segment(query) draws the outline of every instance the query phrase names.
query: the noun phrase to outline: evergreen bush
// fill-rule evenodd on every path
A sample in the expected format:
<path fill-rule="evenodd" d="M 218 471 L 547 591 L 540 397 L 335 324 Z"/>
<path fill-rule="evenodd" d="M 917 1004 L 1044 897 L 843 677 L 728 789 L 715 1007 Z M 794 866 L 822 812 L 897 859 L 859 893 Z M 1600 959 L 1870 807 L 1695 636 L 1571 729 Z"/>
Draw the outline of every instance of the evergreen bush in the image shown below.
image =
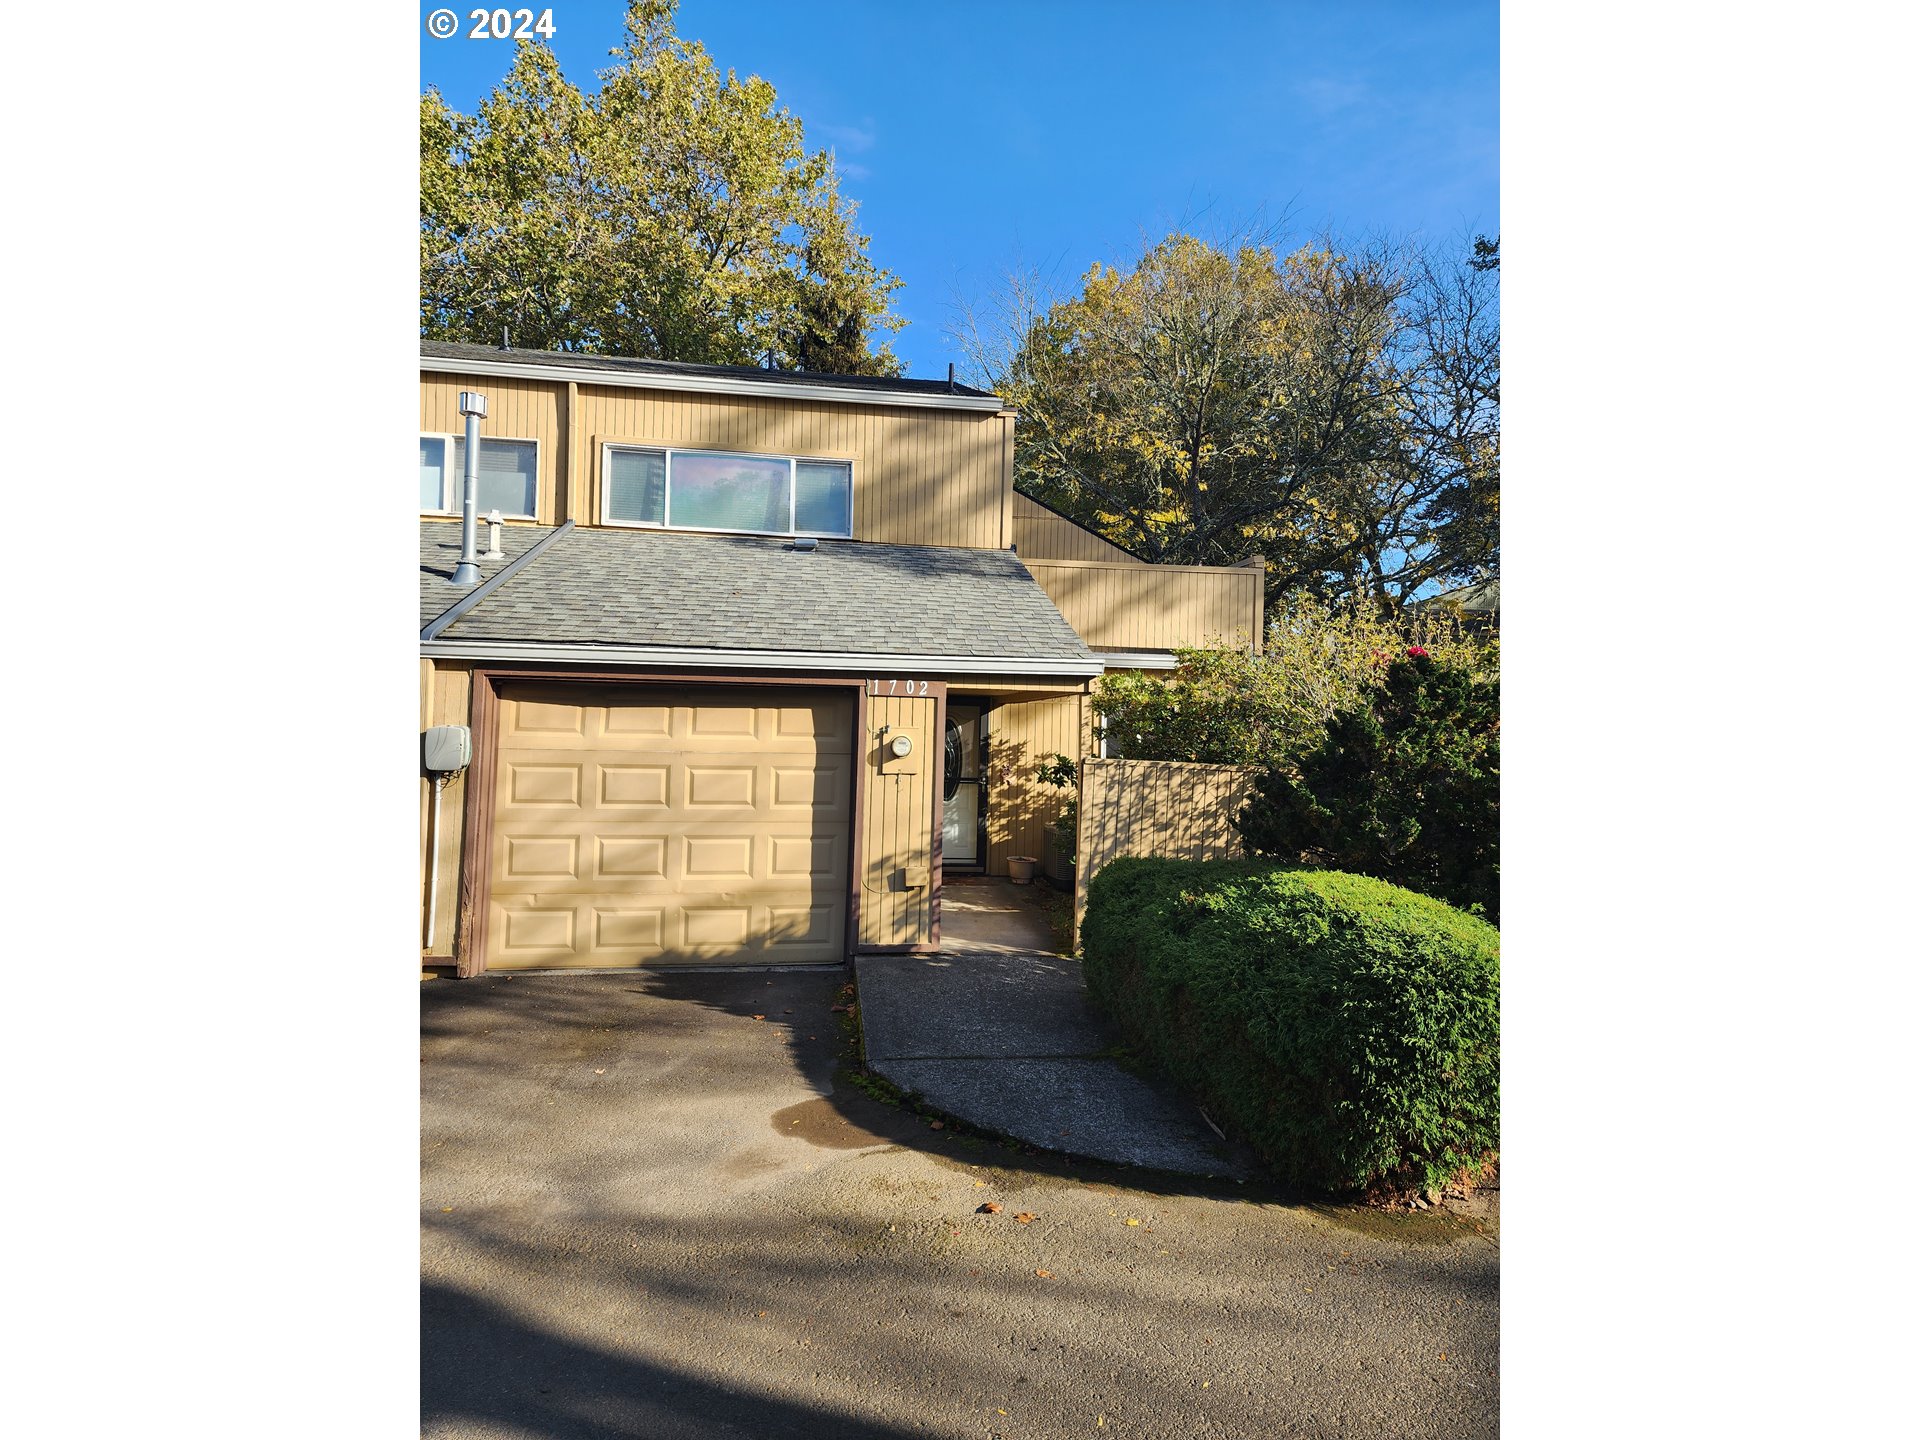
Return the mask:
<path fill-rule="evenodd" d="M 1433 1188 L 1480 1162 L 1498 1147 L 1498 932 L 1491 925 L 1433 899 L 1367 876 L 1281 867 L 1274 862 L 1119 859 L 1093 877 L 1082 932 L 1085 974 L 1091 996 L 1122 1030 L 1226 1127 L 1247 1139 L 1283 1179 L 1319 1191 L 1350 1192 L 1383 1182 Z"/>
<path fill-rule="evenodd" d="M 1477 679 L 1462 666 L 1437 662 L 1417 645 L 1388 665 L 1380 683 L 1326 721 L 1321 741 L 1294 763 L 1269 760 L 1236 823 L 1250 852 L 1370 875 L 1406 886 L 1499 921 L 1499 690 L 1497 680 Z"/>

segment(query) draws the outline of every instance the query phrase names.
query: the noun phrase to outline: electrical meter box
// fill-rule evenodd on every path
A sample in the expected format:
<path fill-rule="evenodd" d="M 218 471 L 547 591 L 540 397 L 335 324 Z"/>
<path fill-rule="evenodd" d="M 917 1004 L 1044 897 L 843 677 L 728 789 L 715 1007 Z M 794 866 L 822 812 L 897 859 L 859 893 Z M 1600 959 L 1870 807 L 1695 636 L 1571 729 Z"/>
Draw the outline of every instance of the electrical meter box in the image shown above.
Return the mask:
<path fill-rule="evenodd" d="M 471 735 L 468 726 L 443 725 L 429 728 L 423 734 L 423 758 L 425 770 L 435 773 L 455 772 L 468 767 L 471 759 Z"/>

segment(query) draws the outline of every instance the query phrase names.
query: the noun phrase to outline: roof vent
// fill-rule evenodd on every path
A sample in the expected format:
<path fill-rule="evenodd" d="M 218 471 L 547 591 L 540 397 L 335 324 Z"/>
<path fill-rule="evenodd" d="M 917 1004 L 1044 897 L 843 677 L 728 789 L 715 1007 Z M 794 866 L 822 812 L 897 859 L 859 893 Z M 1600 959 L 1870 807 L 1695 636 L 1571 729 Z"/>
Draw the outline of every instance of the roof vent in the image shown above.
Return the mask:
<path fill-rule="evenodd" d="M 815 537 L 795 537 L 790 548 L 799 552 L 811 552 L 817 549 L 818 541 Z"/>

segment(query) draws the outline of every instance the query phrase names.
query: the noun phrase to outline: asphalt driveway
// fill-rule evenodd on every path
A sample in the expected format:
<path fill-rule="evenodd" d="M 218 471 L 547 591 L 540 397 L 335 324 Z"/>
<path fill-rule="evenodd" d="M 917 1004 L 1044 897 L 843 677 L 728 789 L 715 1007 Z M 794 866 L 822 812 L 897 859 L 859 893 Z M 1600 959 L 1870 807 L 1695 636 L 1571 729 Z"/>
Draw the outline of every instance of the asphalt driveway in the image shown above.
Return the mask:
<path fill-rule="evenodd" d="M 1493 1436 L 1497 1431 L 1497 1243 L 1485 1228 L 1453 1216 L 1382 1217 L 1300 1206 L 1241 1186 L 1072 1163 L 957 1134 L 836 1085 L 839 974 L 490 977 L 423 985 L 423 1434 L 439 1437 L 969 1437 Z"/>

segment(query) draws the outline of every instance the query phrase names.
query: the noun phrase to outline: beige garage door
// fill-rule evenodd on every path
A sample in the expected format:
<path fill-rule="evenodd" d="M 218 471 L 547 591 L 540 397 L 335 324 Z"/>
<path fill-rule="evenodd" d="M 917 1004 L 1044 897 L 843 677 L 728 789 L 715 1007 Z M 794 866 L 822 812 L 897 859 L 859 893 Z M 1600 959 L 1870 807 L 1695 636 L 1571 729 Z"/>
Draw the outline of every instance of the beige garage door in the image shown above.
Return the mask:
<path fill-rule="evenodd" d="M 853 698 L 829 692 L 529 684 L 502 686 L 489 904 L 488 967 L 501 969 L 836 962 L 844 957 L 852 776 Z"/>

